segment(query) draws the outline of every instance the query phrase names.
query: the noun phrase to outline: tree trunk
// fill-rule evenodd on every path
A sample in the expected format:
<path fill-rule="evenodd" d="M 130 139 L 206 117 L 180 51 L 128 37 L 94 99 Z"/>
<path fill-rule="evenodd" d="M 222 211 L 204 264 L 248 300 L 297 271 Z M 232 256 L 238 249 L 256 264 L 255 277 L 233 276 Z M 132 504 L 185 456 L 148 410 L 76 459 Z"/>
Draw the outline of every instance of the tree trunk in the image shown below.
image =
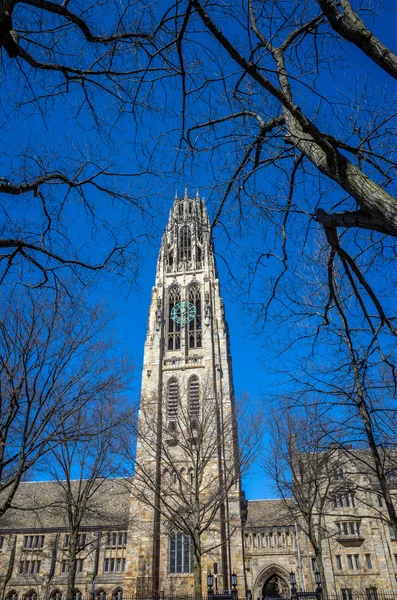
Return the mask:
<path fill-rule="evenodd" d="M 317 567 L 320 574 L 322 591 L 324 600 L 327 600 L 328 596 L 328 592 L 327 587 L 325 571 L 323 561 L 322 555 L 322 551 L 319 547 L 319 545 L 315 545 L 314 548 Z M 321 545 L 321 540 L 320 543 Z"/>
<path fill-rule="evenodd" d="M 196 546 L 194 554 L 194 594 L 196 600 L 202 600 L 202 559 L 200 549 L 201 548 Z"/>
<path fill-rule="evenodd" d="M 73 600 L 74 596 L 75 583 L 76 573 L 76 566 L 77 544 L 77 531 L 71 531 L 70 534 L 69 544 L 68 563 L 67 583 L 66 600 Z"/>

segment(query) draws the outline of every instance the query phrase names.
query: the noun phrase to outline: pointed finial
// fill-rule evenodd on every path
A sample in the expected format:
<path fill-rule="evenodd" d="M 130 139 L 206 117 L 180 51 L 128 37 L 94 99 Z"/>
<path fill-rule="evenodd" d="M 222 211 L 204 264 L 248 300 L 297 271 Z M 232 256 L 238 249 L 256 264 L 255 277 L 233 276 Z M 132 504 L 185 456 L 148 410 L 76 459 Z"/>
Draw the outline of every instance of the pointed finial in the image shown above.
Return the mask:
<path fill-rule="evenodd" d="M 200 199 L 199 192 L 198 188 L 197 187 L 196 194 L 196 199 L 200 200 L 198 199 Z"/>
<path fill-rule="evenodd" d="M 189 189 L 185 188 L 184 195 L 184 199 L 188 199 L 188 190 Z"/>
<path fill-rule="evenodd" d="M 176 189 L 175 194 L 175 200 L 179 199 L 178 198 L 178 192 Z"/>

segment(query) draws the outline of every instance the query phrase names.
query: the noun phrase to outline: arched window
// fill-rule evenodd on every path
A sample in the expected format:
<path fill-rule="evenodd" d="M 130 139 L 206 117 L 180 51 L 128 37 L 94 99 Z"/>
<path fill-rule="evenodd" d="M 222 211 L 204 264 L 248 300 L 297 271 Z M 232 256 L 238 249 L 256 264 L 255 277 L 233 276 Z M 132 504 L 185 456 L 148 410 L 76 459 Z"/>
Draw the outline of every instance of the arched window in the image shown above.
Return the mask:
<path fill-rule="evenodd" d="M 188 388 L 188 403 L 189 417 L 191 422 L 193 426 L 196 426 L 200 415 L 200 392 L 199 381 L 198 376 L 194 375 L 189 379 Z"/>
<path fill-rule="evenodd" d="M 186 225 L 181 227 L 179 234 L 179 262 L 184 262 L 182 261 L 190 262 L 192 253 L 191 252 L 191 235 L 190 228 Z"/>
<path fill-rule="evenodd" d="M 169 537 L 169 573 L 191 573 L 193 570 L 193 556 L 191 538 L 180 532 L 172 532 Z"/>
<path fill-rule="evenodd" d="M 18 594 L 15 589 L 11 590 L 10 590 L 6 596 L 6 600 L 18 600 Z"/>
<path fill-rule="evenodd" d="M 103 589 L 99 589 L 95 592 L 95 596 L 96 600 L 106 600 L 106 593 Z"/>
<path fill-rule="evenodd" d="M 202 348 L 202 330 L 201 307 L 201 297 L 200 286 L 196 283 L 192 283 L 189 288 L 189 302 L 195 306 L 195 316 L 189 323 L 188 337 L 189 339 L 189 348 Z"/>
<path fill-rule="evenodd" d="M 167 249 L 167 263 L 169 267 L 172 267 L 173 265 L 173 257 L 174 257 L 173 253 L 173 249 L 170 244 L 168 244 Z"/>
<path fill-rule="evenodd" d="M 77 589 L 74 590 L 73 600 L 83 600 L 83 596 L 81 591 Z"/>
<path fill-rule="evenodd" d="M 51 592 L 50 599 L 53 600 L 62 600 L 63 596 L 62 597 L 62 592 L 59 590 L 53 590 L 55 591 Z M 34 593 L 34 598 L 31 596 L 27 597 L 26 600 L 37 600 L 37 594 Z"/>
<path fill-rule="evenodd" d="M 202 228 L 198 226 L 197 233 L 196 256 L 197 266 L 197 267 L 201 269 L 202 256 L 203 254 L 202 249 L 203 237 Z"/>
<path fill-rule="evenodd" d="M 120 588 L 116 588 L 112 593 L 112 600 L 123 600 L 123 590 Z"/>
<path fill-rule="evenodd" d="M 168 350 L 180 350 L 180 331 L 181 327 L 179 323 L 173 320 L 172 315 L 172 311 L 176 304 L 180 302 L 180 288 L 176 285 L 170 286 L 168 297 L 169 310 L 168 325 Z"/>
<path fill-rule="evenodd" d="M 179 386 L 178 382 L 176 378 L 172 378 L 168 381 L 167 392 L 167 419 L 168 423 L 176 421 L 178 417 L 179 397 Z"/>

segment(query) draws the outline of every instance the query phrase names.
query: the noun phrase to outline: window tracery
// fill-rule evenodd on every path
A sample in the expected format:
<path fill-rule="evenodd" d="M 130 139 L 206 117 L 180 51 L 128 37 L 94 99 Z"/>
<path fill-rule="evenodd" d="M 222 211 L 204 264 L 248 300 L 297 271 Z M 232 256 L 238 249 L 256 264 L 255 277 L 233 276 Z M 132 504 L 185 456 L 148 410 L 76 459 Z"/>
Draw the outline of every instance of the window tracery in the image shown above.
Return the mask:
<path fill-rule="evenodd" d="M 190 228 L 186 225 L 181 227 L 179 234 L 179 262 L 191 262 L 192 252 L 191 235 Z"/>
<path fill-rule="evenodd" d="M 169 571 L 171 574 L 184 573 L 191 573 L 193 570 L 193 560 L 192 543 L 191 538 L 180 532 L 171 532 L 169 539 Z"/>
<path fill-rule="evenodd" d="M 190 285 L 188 294 L 189 298 L 189 302 L 195 306 L 195 315 L 193 319 L 189 322 L 188 329 L 188 345 L 190 349 L 197 348 L 202 348 L 202 329 L 201 306 L 201 296 L 200 287 L 198 283 L 194 283 Z"/>
<path fill-rule="evenodd" d="M 202 266 L 203 252 L 202 248 L 203 240 L 203 233 L 202 228 L 200 225 L 197 230 L 197 234 L 196 255 L 196 263 L 197 268 L 201 268 Z"/>
<path fill-rule="evenodd" d="M 193 426 L 197 426 L 198 421 L 200 414 L 200 389 L 198 376 L 194 375 L 189 379 L 188 388 L 188 405 L 189 417 L 191 422 Z"/>
<path fill-rule="evenodd" d="M 176 304 L 180 302 L 181 298 L 180 289 L 178 285 L 174 285 L 169 289 L 168 302 L 168 350 L 180 350 L 180 344 L 181 340 L 180 331 L 181 327 L 180 323 L 176 322 L 172 319 L 172 311 Z"/>
<path fill-rule="evenodd" d="M 176 421 L 178 417 L 179 397 L 179 386 L 178 382 L 176 378 L 172 378 L 168 381 L 167 392 L 167 419 L 168 423 Z"/>

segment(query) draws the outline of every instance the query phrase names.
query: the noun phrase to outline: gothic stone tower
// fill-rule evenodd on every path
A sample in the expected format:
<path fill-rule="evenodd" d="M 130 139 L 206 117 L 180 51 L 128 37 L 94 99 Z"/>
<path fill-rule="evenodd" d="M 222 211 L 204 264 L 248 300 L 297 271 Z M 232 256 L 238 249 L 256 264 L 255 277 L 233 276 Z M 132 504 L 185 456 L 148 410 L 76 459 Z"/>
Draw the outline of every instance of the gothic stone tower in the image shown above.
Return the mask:
<path fill-rule="evenodd" d="M 218 590 L 230 589 L 230 575 L 234 570 L 239 576 L 239 585 L 243 589 L 243 556 L 239 462 L 234 396 L 228 331 L 215 263 L 209 220 L 204 202 L 199 196 L 189 198 L 186 190 L 183 198 L 175 198 L 161 245 L 151 303 L 145 347 L 137 446 L 137 463 L 130 509 L 130 552 L 125 582 L 132 591 L 139 594 L 160 593 L 172 594 L 191 593 L 201 579 L 204 593 L 207 571 L 218 563 Z"/>

